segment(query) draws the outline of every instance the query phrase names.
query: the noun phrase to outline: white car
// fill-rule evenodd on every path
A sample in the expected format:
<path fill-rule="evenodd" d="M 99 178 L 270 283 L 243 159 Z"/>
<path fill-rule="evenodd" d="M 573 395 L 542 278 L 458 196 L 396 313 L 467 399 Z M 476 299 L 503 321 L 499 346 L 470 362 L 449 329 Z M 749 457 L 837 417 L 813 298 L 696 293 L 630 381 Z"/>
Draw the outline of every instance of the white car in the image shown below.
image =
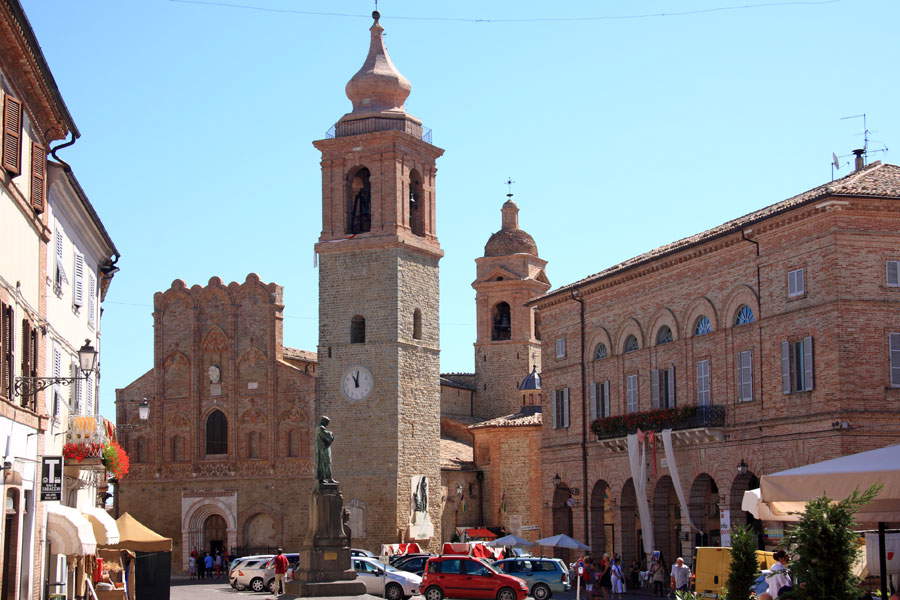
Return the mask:
<path fill-rule="evenodd" d="M 255 592 L 266 591 L 266 563 L 270 561 L 273 556 L 270 555 L 265 557 L 249 559 L 241 564 L 236 565 L 229 575 L 230 584 L 235 589 L 239 591 L 249 589 Z"/>
<path fill-rule="evenodd" d="M 352 557 L 352 565 L 358 576 L 359 580 L 365 584 L 367 593 L 382 596 L 387 600 L 405 600 L 411 596 L 419 594 L 419 589 L 422 578 L 415 574 L 399 570 L 376 559 L 365 557 Z"/>

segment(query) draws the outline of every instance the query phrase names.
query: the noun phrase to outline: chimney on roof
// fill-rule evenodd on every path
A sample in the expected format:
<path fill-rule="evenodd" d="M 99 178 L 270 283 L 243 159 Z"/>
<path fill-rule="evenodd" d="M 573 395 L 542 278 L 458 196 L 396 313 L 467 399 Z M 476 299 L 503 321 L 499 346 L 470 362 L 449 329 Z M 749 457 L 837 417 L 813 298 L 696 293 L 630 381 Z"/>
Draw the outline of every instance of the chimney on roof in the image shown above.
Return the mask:
<path fill-rule="evenodd" d="M 865 149 L 855 149 L 852 151 L 855 157 L 855 170 L 858 171 L 863 169 L 865 165 L 864 158 Z"/>

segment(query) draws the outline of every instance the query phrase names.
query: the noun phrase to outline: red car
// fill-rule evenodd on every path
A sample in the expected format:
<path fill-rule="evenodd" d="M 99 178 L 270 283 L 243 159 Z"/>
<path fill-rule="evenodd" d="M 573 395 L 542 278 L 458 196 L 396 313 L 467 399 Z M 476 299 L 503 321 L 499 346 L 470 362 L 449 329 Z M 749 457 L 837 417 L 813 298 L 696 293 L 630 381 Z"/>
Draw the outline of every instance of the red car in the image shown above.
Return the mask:
<path fill-rule="evenodd" d="M 528 593 L 528 587 L 522 579 L 499 572 L 481 560 L 467 556 L 445 555 L 428 559 L 420 587 L 426 600 L 442 600 L 446 597 L 479 600 L 487 599 L 506 600 L 525 600 Z"/>

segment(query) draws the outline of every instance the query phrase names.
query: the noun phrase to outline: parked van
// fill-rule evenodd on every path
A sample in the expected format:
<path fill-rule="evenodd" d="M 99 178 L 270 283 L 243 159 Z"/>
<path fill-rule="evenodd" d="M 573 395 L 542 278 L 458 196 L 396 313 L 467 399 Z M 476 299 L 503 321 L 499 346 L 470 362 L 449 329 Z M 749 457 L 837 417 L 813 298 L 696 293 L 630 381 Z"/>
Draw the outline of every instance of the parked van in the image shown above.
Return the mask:
<path fill-rule="evenodd" d="M 694 570 L 695 580 L 695 592 L 704 597 L 717 598 L 724 589 L 730 572 L 731 556 L 731 547 L 698 547 L 696 550 Z M 776 562 L 772 552 L 757 550 L 756 554 L 759 565 L 759 570 L 768 569 Z"/>

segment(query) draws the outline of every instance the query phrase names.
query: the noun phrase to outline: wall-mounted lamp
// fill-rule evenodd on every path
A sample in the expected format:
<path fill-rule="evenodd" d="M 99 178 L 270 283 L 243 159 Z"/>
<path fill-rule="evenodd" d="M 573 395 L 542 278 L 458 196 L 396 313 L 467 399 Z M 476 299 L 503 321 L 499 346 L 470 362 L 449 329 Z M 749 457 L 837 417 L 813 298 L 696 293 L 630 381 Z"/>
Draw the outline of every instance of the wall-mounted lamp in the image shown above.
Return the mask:
<path fill-rule="evenodd" d="M 69 385 L 78 380 L 86 380 L 96 368 L 98 356 L 97 350 L 91 344 L 87 338 L 84 345 L 78 350 L 79 366 L 83 377 L 15 377 L 14 394 L 18 396 L 29 396 L 56 384 Z"/>
<path fill-rule="evenodd" d="M 746 463 L 744 459 L 742 459 L 737 467 L 737 471 L 739 475 L 743 475 L 748 473 L 749 467 L 747 463 Z"/>
<path fill-rule="evenodd" d="M 561 476 L 557 473 L 556 473 L 553 479 L 555 485 L 555 489 L 561 487 L 562 481 Z"/>

